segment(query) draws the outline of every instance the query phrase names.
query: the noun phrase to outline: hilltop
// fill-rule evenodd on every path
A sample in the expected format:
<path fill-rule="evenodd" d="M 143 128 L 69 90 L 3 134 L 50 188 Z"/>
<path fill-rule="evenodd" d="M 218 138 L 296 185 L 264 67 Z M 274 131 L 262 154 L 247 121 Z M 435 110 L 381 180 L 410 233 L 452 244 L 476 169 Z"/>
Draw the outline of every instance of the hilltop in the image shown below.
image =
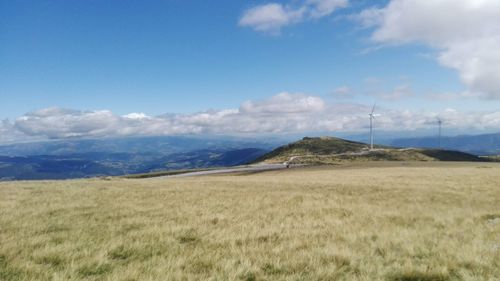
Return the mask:
<path fill-rule="evenodd" d="M 482 158 L 475 155 L 457 151 L 434 149 L 408 148 L 399 148 L 387 146 L 375 146 L 374 150 L 370 150 L 368 144 L 332 137 L 306 137 L 301 140 L 280 147 L 258 158 L 255 162 L 273 163 L 288 162 L 292 164 L 331 164 L 339 162 L 352 161 L 465 161 L 470 162 L 491 161 L 488 159 Z"/>

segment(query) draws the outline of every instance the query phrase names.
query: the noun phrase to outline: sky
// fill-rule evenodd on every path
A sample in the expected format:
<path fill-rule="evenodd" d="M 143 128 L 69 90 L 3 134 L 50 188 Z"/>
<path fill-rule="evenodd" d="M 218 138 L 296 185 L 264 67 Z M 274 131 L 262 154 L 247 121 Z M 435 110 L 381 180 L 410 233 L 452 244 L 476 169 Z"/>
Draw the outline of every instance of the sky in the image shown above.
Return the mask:
<path fill-rule="evenodd" d="M 368 124 L 368 114 L 375 102 L 378 116 L 375 124 L 380 130 L 404 132 L 433 128 L 439 117 L 450 130 L 468 133 L 500 132 L 500 0 L 308 0 L 262 1 L 224 0 L 217 1 L 171 0 L 132 1 L 126 0 L 34 0 L 0 1 L 0 121 L 0 143 L 45 139 L 148 135 L 200 134 L 256 135 L 319 132 L 364 132 Z"/>

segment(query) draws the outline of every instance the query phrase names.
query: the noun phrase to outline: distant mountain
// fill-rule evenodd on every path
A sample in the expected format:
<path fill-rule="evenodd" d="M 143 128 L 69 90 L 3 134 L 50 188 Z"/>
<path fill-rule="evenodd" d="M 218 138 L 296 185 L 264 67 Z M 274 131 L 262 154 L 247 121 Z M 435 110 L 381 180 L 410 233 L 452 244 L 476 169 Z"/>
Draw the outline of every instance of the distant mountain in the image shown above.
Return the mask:
<path fill-rule="evenodd" d="M 73 140 L 27 143 L 0 146 L 0 171 L 0 180 L 60 179 L 145 173 L 153 171 L 239 165 L 249 162 L 271 150 L 277 144 L 234 138 L 208 138 L 177 136 L 175 137 L 152 137 L 88 140 Z"/>
<path fill-rule="evenodd" d="M 91 176 L 112 175 L 117 175 L 121 174 L 120 169 L 102 164 L 96 161 L 70 157 L 48 156 L 8 157 L 0 156 L 0 180 L 23 180 L 46 179 L 64 179 L 79 178 Z"/>
<path fill-rule="evenodd" d="M 0 180 L 23 180 L 46 179 L 67 179 L 102 176 L 112 176 L 168 170 L 215 167 L 241 165 L 253 160 L 269 151 L 256 148 L 246 148 L 248 149 L 228 150 L 219 149 L 215 150 L 210 149 L 172 154 L 167 156 L 133 153 L 91 153 L 67 155 L 48 155 L 13 157 L 9 156 L 0 156 Z"/>
<path fill-rule="evenodd" d="M 311 138 L 307 137 L 300 140 L 280 147 L 256 159 L 255 162 L 272 162 L 277 163 L 281 162 L 311 164 L 331 164 L 348 161 L 490 161 L 471 154 L 455 151 L 432 149 L 402 149 L 385 146 L 376 146 L 375 150 L 371 151 L 366 143 L 350 141 L 338 138 L 330 137 L 321 137 Z"/>
<path fill-rule="evenodd" d="M 284 143 L 279 141 L 261 141 L 246 139 L 233 138 L 224 136 L 216 137 L 180 136 L 158 136 L 156 137 L 138 137 L 95 139 L 83 139 L 79 140 L 75 139 L 39 142 L 0 145 L 0 155 L 11 156 L 50 155 L 64 155 L 103 152 L 104 153 L 149 153 L 165 155 L 190 151 L 208 149 L 239 149 L 252 147 L 253 148 L 270 149 L 278 146 Z"/>
<path fill-rule="evenodd" d="M 300 156 L 295 162 L 314 164 L 326 164 L 340 161 L 405 160 L 428 161 L 482 161 L 486 160 L 473 155 L 500 155 L 500 134 L 470 136 L 443 137 L 442 144 L 447 150 L 434 149 L 439 145 L 437 137 L 399 139 L 382 142 L 388 146 L 375 146 L 379 150 L 368 152 L 368 144 L 331 137 L 321 137 L 307 138 L 279 147 L 284 141 L 262 141 L 224 137 L 202 137 L 180 136 L 70 140 L 14 144 L 0 146 L 0 180 L 63 179 L 103 176 L 110 176 L 182 169 L 218 167 L 239 165 L 251 162 L 286 162 L 293 156 Z M 427 149 L 397 149 L 392 147 L 410 147 Z M 471 153 L 463 153 L 449 150 L 458 150 Z"/>
<path fill-rule="evenodd" d="M 220 167 L 234 166 L 239 165 L 246 164 L 267 153 L 270 150 L 266 150 L 255 148 L 245 148 L 247 149 L 229 150 L 200 150 L 182 153 L 173 154 L 156 160 L 154 164 L 148 167 L 147 170 L 151 171 L 184 169 L 197 168 Z"/>
<path fill-rule="evenodd" d="M 477 155 L 500 155 L 500 133 L 493 134 L 473 135 L 474 136 L 465 135 L 450 137 L 442 137 L 441 142 L 441 146 L 443 149 L 456 150 L 471 153 Z M 399 147 L 408 147 L 431 148 L 439 148 L 439 138 L 435 136 L 433 137 L 428 137 L 406 138 L 396 139 L 386 142 L 386 144 Z"/>

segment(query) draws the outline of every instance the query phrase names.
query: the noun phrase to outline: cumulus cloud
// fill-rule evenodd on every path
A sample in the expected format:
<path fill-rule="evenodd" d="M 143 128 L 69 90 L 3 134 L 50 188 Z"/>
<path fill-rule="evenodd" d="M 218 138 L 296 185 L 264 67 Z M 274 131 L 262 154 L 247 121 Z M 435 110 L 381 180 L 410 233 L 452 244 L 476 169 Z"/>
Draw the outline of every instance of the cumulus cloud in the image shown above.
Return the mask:
<path fill-rule="evenodd" d="M 17 129 L 26 134 L 34 136 L 39 135 L 45 136 L 49 138 L 64 138 L 88 136 L 104 136 L 110 133 L 113 128 L 118 128 L 120 124 L 120 117 L 116 116 L 111 112 L 106 110 L 98 111 L 80 111 L 57 108 L 48 108 L 28 113 L 16 120 L 15 124 Z"/>
<path fill-rule="evenodd" d="M 285 7 L 281 4 L 277 3 L 270 3 L 252 8 L 246 11 L 239 21 L 239 25 L 251 27 L 257 31 L 267 32 L 275 34 L 279 33 L 282 27 L 297 22 L 301 21 L 304 13 L 304 9 L 297 9 L 295 10 L 289 7 Z"/>
<path fill-rule="evenodd" d="M 422 43 L 438 50 L 437 61 L 444 66 L 458 71 L 462 81 L 472 91 L 485 98 L 500 98 L 500 51 L 500 0 L 447 0 L 431 1 L 409 0 L 391 0 L 387 6 L 382 8 L 372 8 L 362 11 L 357 17 L 365 27 L 375 27 L 371 39 L 376 42 L 384 44 L 395 44 Z"/>
<path fill-rule="evenodd" d="M 310 19 L 318 19 L 330 15 L 337 9 L 346 7 L 348 4 L 348 0 L 307 0 L 297 5 L 285 5 L 278 3 L 268 3 L 251 8 L 245 11 L 239 21 L 239 26 L 250 27 L 257 31 L 273 34 L 280 34 L 282 27 L 283 27 Z"/>
<path fill-rule="evenodd" d="M 32 136 L 29 136 L 16 129 L 13 123 L 12 123 L 7 119 L 3 119 L 5 120 L 0 120 L 0 144 L 2 144 L 21 141 L 26 141 L 37 140 L 37 138 Z"/>
<path fill-rule="evenodd" d="M 131 113 L 129 114 L 123 115 L 124 118 L 140 120 L 141 119 L 148 119 L 152 117 L 145 115 L 147 114 L 141 113 Z"/>
<path fill-rule="evenodd" d="M 309 13 L 312 18 L 320 18 L 332 14 L 336 9 L 340 8 L 344 8 L 348 6 L 348 1 L 346 0 L 309 0 L 305 3 L 310 6 L 309 7 Z"/>
<path fill-rule="evenodd" d="M 165 135 L 200 134 L 227 134 L 231 135 L 272 133 L 277 134 L 337 131 L 352 132 L 366 130 L 371 106 L 353 103 L 327 103 L 320 97 L 303 94 L 284 92 L 263 100 L 243 102 L 239 108 L 207 111 L 189 114 L 168 114 L 157 116 L 149 116 L 143 113 L 133 113 L 121 116 L 106 110 L 83 111 L 57 108 L 48 108 L 28 113 L 16 119 L 14 123 L 5 120 L 0 123 L 1 142 L 41 139 L 91 138 L 108 137 Z M 500 112 L 461 112 L 451 109 L 440 112 L 423 112 L 380 108 L 376 111 L 381 114 L 376 121 L 376 126 L 383 130 L 406 130 L 423 129 L 434 125 L 437 116 L 446 121 L 447 126 L 459 129 L 474 129 L 483 130 L 500 129 Z"/>
<path fill-rule="evenodd" d="M 15 128 L 27 136 L 41 136 L 54 139 L 63 138 L 144 135 L 161 135 L 206 133 L 210 134 L 231 133 L 287 132 L 302 131 L 313 126 L 313 119 L 309 116 L 320 114 L 326 107 L 325 102 L 319 97 L 283 92 L 265 100 L 257 101 L 247 101 L 241 104 L 240 109 L 212 110 L 190 114 L 168 114 L 154 117 L 141 113 L 133 113 L 122 116 L 118 116 L 107 110 L 89 111 L 80 111 L 57 108 L 43 109 L 26 114 L 15 121 Z"/>

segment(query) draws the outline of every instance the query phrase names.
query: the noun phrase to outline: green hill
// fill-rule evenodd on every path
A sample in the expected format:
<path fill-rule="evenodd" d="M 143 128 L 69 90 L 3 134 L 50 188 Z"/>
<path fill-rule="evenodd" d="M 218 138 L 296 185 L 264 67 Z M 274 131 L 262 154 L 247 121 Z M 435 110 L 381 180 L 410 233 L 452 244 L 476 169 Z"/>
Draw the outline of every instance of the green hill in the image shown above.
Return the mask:
<path fill-rule="evenodd" d="M 375 146 L 375 150 L 370 150 L 368 145 L 364 143 L 356 142 L 333 137 L 320 137 L 314 138 L 306 137 L 301 140 L 280 147 L 258 158 L 255 162 L 277 163 L 288 162 L 294 164 L 332 164 L 340 162 L 363 161 L 448 161 L 487 162 L 491 160 L 466 153 L 455 151 L 432 149 L 399 148 L 384 146 Z"/>

